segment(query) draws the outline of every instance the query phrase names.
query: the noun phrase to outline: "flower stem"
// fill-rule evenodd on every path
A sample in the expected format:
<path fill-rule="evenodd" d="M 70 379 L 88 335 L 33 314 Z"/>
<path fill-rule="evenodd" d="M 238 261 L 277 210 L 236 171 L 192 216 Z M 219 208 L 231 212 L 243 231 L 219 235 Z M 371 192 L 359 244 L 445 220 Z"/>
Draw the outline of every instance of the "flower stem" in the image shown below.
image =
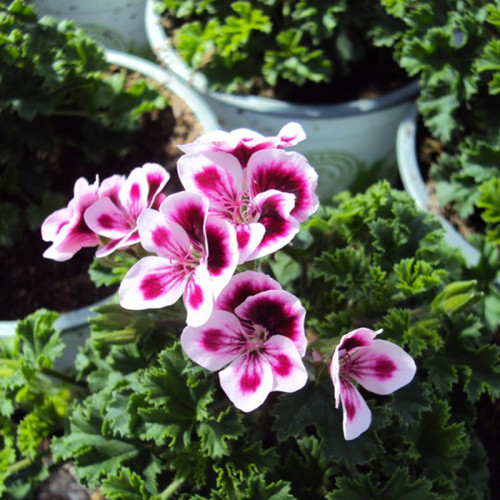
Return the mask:
<path fill-rule="evenodd" d="M 73 378 L 58 371 L 48 368 L 41 369 L 41 373 L 50 377 L 55 378 L 65 383 L 76 387 L 80 389 L 88 389 L 85 383 L 77 381 Z"/>
<path fill-rule="evenodd" d="M 171 498 L 175 493 L 182 485 L 185 481 L 185 479 L 183 478 L 175 478 L 163 492 L 162 491 L 158 497 L 158 498 L 162 500 L 167 500 Z"/>

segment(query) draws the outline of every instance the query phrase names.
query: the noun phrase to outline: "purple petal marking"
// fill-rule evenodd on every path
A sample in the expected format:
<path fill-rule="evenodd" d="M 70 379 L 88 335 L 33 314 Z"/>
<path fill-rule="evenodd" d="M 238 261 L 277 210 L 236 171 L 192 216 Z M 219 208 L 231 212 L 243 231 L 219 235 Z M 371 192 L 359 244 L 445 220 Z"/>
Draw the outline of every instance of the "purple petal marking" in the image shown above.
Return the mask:
<path fill-rule="evenodd" d="M 234 226 L 236 231 L 238 248 L 240 256 L 237 264 L 241 264 L 249 260 L 251 255 L 255 253 L 265 234 L 266 228 L 260 223 L 249 223 L 245 224 L 238 224 Z"/>
<path fill-rule="evenodd" d="M 300 228 L 299 222 L 294 218 L 289 215 L 294 202 L 294 195 L 272 190 L 255 196 L 254 202 L 260 213 L 257 220 L 265 227 L 265 234 L 257 248 L 247 259 L 249 260 L 261 257 L 274 252 L 283 247 L 291 241 Z"/>
<path fill-rule="evenodd" d="M 206 262 L 208 271 L 212 284 L 214 296 L 216 299 L 232 277 L 238 263 L 239 255 L 235 230 L 229 223 L 215 216 L 208 216 L 206 223 L 206 232 L 208 257 Z"/>
<path fill-rule="evenodd" d="M 366 328 L 360 328 L 344 335 L 338 345 L 338 350 L 343 350 L 350 351 L 358 347 L 366 346 L 371 345 L 372 341 L 382 330 L 374 331 L 370 329 Z"/>
<path fill-rule="evenodd" d="M 235 309 L 235 314 L 240 318 L 262 327 L 271 335 L 281 335 L 291 340 L 295 345 L 301 357 L 305 354 L 307 343 L 304 326 L 305 316 L 305 310 L 298 299 L 290 293 L 282 290 L 273 290 L 261 292 L 248 298 Z"/>
<path fill-rule="evenodd" d="M 198 194 L 185 192 L 173 193 L 165 199 L 160 208 L 160 211 L 167 221 L 173 222 L 181 226 L 188 235 L 192 242 L 199 244 L 204 249 L 206 240 L 205 229 L 205 223 L 208 210 L 208 199 Z"/>
<path fill-rule="evenodd" d="M 246 342 L 245 333 L 237 317 L 233 314 L 223 311 L 214 311 L 206 323 L 200 327 L 193 327 L 187 326 L 183 331 L 181 335 L 181 344 L 188 357 L 202 366 L 212 371 L 216 371 L 222 368 L 232 361 L 245 350 Z"/>
<path fill-rule="evenodd" d="M 212 312 L 214 303 L 212 285 L 209 273 L 205 265 L 200 264 L 194 269 L 189 278 L 183 297 L 184 303 L 187 313 L 186 324 L 194 327 L 203 325 L 209 318 Z"/>
<path fill-rule="evenodd" d="M 281 285 L 275 280 L 263 273 L 252 271 L 244 271 L 233 276 L 228 284 L 217 299 L 215 308 L 232 312 L 249 297 L 264 291 L 277 290 L 282 290 Z"/>
<path fill-rule="evenodd" d="M 270 190 L 276 190 L 285 193 L 292 193 L 295 197 L 295 205 L 290 214 L 301 223 L 317 210 L 319 202 L 315 192 L 317 185 L 317 173 L 309 164 L 305 157 L 295 152 L 286 152 L 280 149 L 268 149 L 254 153 L 248 163 L 249 184 L 252 196 Z"/>
<path fill-rule="evenodd" d="M 149 256 L 138 261 L 127 273 L 120 285 L 119 294 L 121 306 L 127 309 L 136 310 L 165 307 L 174 303 L 178 300 L 186 288 L 187 278 L 185 271 L 182 267 L 163 257 Z"/>
<path fill-rule="evenodd" d="M 368 390 L 376 394 L 384 395 L 389 394 L 406 385 L 412 380 L 416 372 L 416 366 L 412 357 L 401 348 L 391 342 L 375 338 L 369 346 L 359 348 L 351 355 L 349 369 L 351 377 Z"/>
<path fill-rule="evenodd" d="M 234 405 L 241 410 L 247 412 L 253 411 L 263 403 L 272 389 L 274 384 L 271 366 L 264 356 L 260 355 L 258 351 L 242 355 L 236 359 L 227 367 L 223 370 L 219 372 L 219 377 L 222 388 Z"/>

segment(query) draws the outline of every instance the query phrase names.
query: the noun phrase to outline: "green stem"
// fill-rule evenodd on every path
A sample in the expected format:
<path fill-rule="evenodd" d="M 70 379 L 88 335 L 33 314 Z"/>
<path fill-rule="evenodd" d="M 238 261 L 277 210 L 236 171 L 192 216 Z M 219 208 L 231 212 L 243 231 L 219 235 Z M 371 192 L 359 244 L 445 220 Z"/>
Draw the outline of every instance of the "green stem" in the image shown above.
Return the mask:
<path fill-rule="evenodd" d="M 32 460 L 28 458 L 25 458 L 7 467 L 7 474 L 10 475 L 14 474 L 25 468 L 26 468 L 33 464 Z"/>
<path fill-rule="evenodd" d="M 65 383 L 76 387 L 80 389 L 88 389 L 85 383 L 77 381 L 73 378 L 58 371 L 49 368 L 45 368 L 40 372 L 43 374 L 59 380 Z"/>
<path fill-rule="evenodd" d="M 171 498 L 175 493 L 182 485 L 185 481 L 185 479 L 183 478 L 175 478 L 170 485 L 157 497 L 162 500 L 167 500 Z"/>

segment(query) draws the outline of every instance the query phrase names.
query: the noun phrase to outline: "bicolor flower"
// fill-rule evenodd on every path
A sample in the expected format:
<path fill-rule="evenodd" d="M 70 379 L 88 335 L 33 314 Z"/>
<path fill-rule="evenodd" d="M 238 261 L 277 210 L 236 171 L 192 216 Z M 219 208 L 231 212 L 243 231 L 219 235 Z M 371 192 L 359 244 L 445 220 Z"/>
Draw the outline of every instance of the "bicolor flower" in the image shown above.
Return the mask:
<path fill-rule="evenodd" d="M 371 412 L 366 403 L 353 382 L 356 382 L 367 390 L 379 395 L 387 395 L 408 384 L 414 377 L 416 370 L 416 366 L 413 358 L 398 346 L 391 342 L 374 338 L 383 330 L 375 331 L 365 328 L 360 328 L 343 336 L 335 350 L 329 366 L 334 388 L 336 408 L 342 401 L 343 413 L 343 430 L 345 439 L 350 440 L 354 439 L 367 430 L 371 422 Z"/>
<path fill-rule="evenodd" d="M 157 210 L 147 208 L 138 218 L 138 228 L 141 244 L 146 250 L 155 254 L 141 259 L 129 270 L 122 282 L 119 290 L 120 304 L 125 308 L 135 310 L 163 307 L 174 304 L 182 295 L 187 312 L 187 324 L 193 326 L 203 325 L 211 314 L 214 300 L 229 281 L 235 270 L 238 258 L 236 235 L 232 226 L 222 219 L 208 215 L 208 200 L 198 194 L 183 192 L 169 195 Z"/>
<path fill-rule="evenodd" d="M 41 233 L 43 241 L 52 242 L 51 246 L 45 250 L 43 257 L 58 261 L 64 261 L 68 260 L 76 254 L 81 248 L 96 246 L 100 243 L 100 239 L 87 225 L 84 219 L 84 213 L 98 198 L 98 190 L 99 182 L 97 178 L 93 184 L 89 184 L 85 178 L 79 178 L 76 182 L 74 188 L 74 196 L 66 208 L 59 209 L 46 218 L 41 227 Z"/>
<path fill-rule="evenodd" d="M 246 271 L 233 277 L 216 302 L 214 311 L 207 322 L 199 327 L 187 326 L 182 333 L 181 342 L 183 349 L 192 360 L 211 371 L 219 371 L 221 387 L 236 407 L 245 412 L 253 411 L 263 403 L 271 391 L 293 392 L 302 388 L 307 380 L 307 373 L 302 361 L 307 344 L 304 328 L 305 310 L 295 296 L 283 290 L 277 282 L 264 274 L 252 271 Z"/>
<path fill-rule="evenodd" d="M 128 177 L 116 175 L 104 180 L 98 190 L 99 198 L 85 212 L 84 216 L 85 222 L 90 229 L 100 236 L 105 243 L 97 249 L 96 256 L 101 257 L 108 255 L 117 249 L 128 247 L 139 242 L 139 236 L 137 228 L 137 221 L 139 216 L 146 208 L 150 208 L 154 204 L 163 199 L 163 195 L 159 196 L 170 177 L 168 173 L 164 168 L 157 164 L 148 163 L 140 167 L 134 168 Z"/>
<path fill-rule="evenodd" d="M 215 131 L 209 132 L 198 138 L 192 143 L 178 146 L 185 153 L 196 153 L 208 151 L 220 151 L 233 154 L 238 160 L 242 168 L 246 168 L 249 159 L 254 152 L 265 149 L 274 148 L 284 148 L 293 146 L 305 139 L 306 135 L 300 124 L 292 122 L 289 122 L 279 131 L 277 136 L 272 136 L 266 137 L 252 130 L 244 128 L 236 129 L 230 132 L 222 131 Z"/>
<path fill-rule="evenodd" d="M 179 177 L 186 190 L 204 195 L 209 199 L 211 212 L 232 223 L 236 230 L 240 255 L 239 263 L 267 255 L 281 248 L 291 241 L 299 229 L 300 223 L 317 210 L 318 200 L 315 194 L 317 183 L 317 174 L 302 154 L 276 149 L 263 149 L 253 153 L 244 170 L 234 155 L 225 152 L 211 151 L 187 154 L 181 157 L 178 162 Z"/>

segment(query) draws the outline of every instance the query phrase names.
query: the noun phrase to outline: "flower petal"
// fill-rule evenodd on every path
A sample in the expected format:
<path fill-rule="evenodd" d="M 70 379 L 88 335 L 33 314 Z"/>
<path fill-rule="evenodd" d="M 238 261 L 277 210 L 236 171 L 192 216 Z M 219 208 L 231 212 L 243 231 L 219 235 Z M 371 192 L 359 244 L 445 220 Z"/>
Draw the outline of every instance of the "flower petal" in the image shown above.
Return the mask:
<path fill-rule="evenodd" d="M 295 195 L 295 205 L 290 214 L 301 223 L 317 210 L 319 202 L 315 193 L 318 177 L 316 171 L 309 164 L 304 156 L 295 152 L 286 152 L 280 149 L 267 149 L 254 153 L 249 160 L 247 168 L 248 176 L 248 184 L 252 197 L 269 190 L 275 190 Z"/>
<path fill-rule="evenodd" d="M 213 296 L 211 278 L 205 265 L 199 265 L 191 275 L 186 285 L 183 298 L 184 303 L 187 313 L 186 323 L 190 326 L 201 326 L 206 322 L 212 313 L 214 300 Z"/>
<path fill-rule="evenodd" d="M 149 187 L 148 194 L 148 206 L 150 206 L 154 200 L 161 192 L 167 183 L 170 178 L 170 174 L 160 165 L 155 163 L 147 163 L 140 167 L 142 171 L 145 176 L 147 183 Z"/>
<path fill-rule="evenodd" d="M 275 280 L 263 273 L 252 271 L 244 271 L 233 276 L 228 284 L 219 296 L 216 302 L 216 308 L 232 312 L 249 297 L 264 291 L 275 290 L 282 290 L 281 285 Z"/>
<path fill-rule="evenodd" d="M 101 246 L 97 250 L 95 255 L 97 258 L 101 258 L 111 254 L 116 250 L 119 249 L 127 248 L 135 244 L 140 243 L 140 239 L 139 234 L 137 229 L 134 229 L 126 235 L 120 239 L 112 240 Z"/>
<path fill-rule="evenodd" d="M 178 175 L 186 191 L 198 193 L 207 197 L 210 201 L 210 208 L 232 219 L 233 210 L 238 206 L 238 197 L 243 188 L 243 176 L 242 169 L 237 159 L 230 154 L 222 152 L 206 151 L 206 152 L 184 155 L 178 161 Z"/>
<path fill-rule="evenodd" d="M 293 194 L 283 193 L 274 190 L 270 190 L 256 196 L 253 200 L 256 208 L 259 213 L 257 221 L 265 227 L 265 234 L 257 248 L 254 252 L 247 257 L 247 261 L 268 255 L 280 249 L 290 242 L 300 229 L 300 224 L 296 219 L 290 216 L 290 212 L 293 208 L 295 200 Z"/>
<path fill-rule="evenodd" d="M 279 141 L 277 145 L 278 148 L 283 148 L 291 146 L 294 146 L 305 139 L 306 135 L 301 125 L 297 123 L 293 122 L 288 122 L 278 133 L 278 137 Z"/>
<path fill-rule="evenodd" d="M 337 350 L 343 350 L 350 351 L 359 347 L 367 346 L 371 345 L 373 339 L 383 330 L 374 331 L 370 329 L 366 328 L 359 328 L 344 335 L 343 335 L 337 347 Z"/>
<path fill-rule="evenodd" d="M 207 322 L 199 327 L 193 327 L 189 326 L 185 327 L 181 335 L 181 344 L 188 357 L 198 364 L 211 371 L 218 371 L 232 361 L 241 354 L 245 346 L 245 338 L 241 323 L 235 315 L 226 311 L 214 311 Z"/>
<path fill-rule="evenodd" d="M 141 244 L 147 251 L 169 258 L 180 260 L 190 252 L 190 243 L 189 238 L 184 229 L 174 223 L 168 223 L 160 212 L 152 209 L 146 209 L 141 215 L 138 220 L 138 227 Z"/>
<path fill-rule="evenodd" d="M 194 153 L 206 151 L 219 151 L 232 152 L 238 145 L 240 141 L 239 137 L 227 131 L 216 130 L 208 132 L 197 138 L 193 143 L 178 145 L 178 148 L 185 153 Z"/>
<path fill-rule="evenodd" d="M 354 439 L 367 430 L 370 426 L 372 417 L 371 412 L 362 396 L 354 385 L 348 381 L 341 379 L 340 384 L 340 398 L 342 402 L 343 410 L 343 430 L 345 439 L 350 440 Z"/>
<path fill-rule="evenodd" d="M 376 394 L 383 395 L 389 394 L 406 385 L 412 380 L 416 372 L 416 366 L 413 358 L 397 345 L 391 342 L 379 339 L 374 339 L 370 346 L 358 348 L 351 356 L 351 367 L 349 371 L 351 377 L 366 389 Z"/>
<path fill-rule="evenodd" d="M 120 205 L 131 220 L 136 221 L 139 216 L 148 206 L 149 185 L 141 168 L 134 168 L 119 191 L 119 197 Z"/>
<path fill-rule="evenodd" d="M 245 412 L 250 412 L 262 405 L 269 393 L 273 388 L 273 377 L 271 365 L 264 356 L 257 351 L 242 355 L 236 359 L 227 367 L 218 373 L 222 389 L 237 408 Z"/>
<path fill-rule="evenodd" d="M 84 216 L 85 222 L 90 229 L 103 237 L 115 240 L 121 238 L 135 228 L 130 223 L 130 221 L 122 210 L 116 206 L 110 198 L 101 198 L 94 203 L 85 211 Z"/>
<path fill-rule="evenodd" d="M 294 392 L 302 388 L 307 383 L 307 372 L 295 345 L 289 338 L 279 335 L 273 335 L 264 344 L 262 350 L 270 364 L 272 369 L 274 380 L 273 391 Z"/>
<path fill-rule="evenodd" d="M 200 245 L 199 251 L 202 251 L 206 246 L 206 240 L 205 225 L 208 212 L 209 201 L 207 198 L 195 193 L 191 193 L 183 191 L 169 195 L 165 200 L 160 207 L 160 211 L 167 222 L 173 222 L 182 227 L 189 237 L 192 242 Z"/>
<path fill-rule="evenodd" d="M 281 335 L 291 340 L 295 345 L 301 357 L 306 353 L 307 342 L 304 325 L 305 317 L 305 310 L 298 298 L 286 291 L 282 290 L 265 291 L 249 297 L 235 309 L 235 314 L 240 318 L 248 321 L 255 325 L 259 325 L 265 329 L 270 335 Z"/>
<path fill-rule="evenodd" d="M 138 261 L 127 273 L 120 285 L 119 291 L 120 305 L 126 309 L 135 310 L 140 310 L 152 308 L 159 308 L 174 304 L 182 295 L 186 287 L 188 277 L 182 267 L 171 261 L 162 257 L 152 256 L 148 256 Z"/>
<path fill-rule="evenodd" d="M 232 277 L 238 263 L 239 255 L 235 230 L 229 223 L 217 217 L 208 216 L 206 224 L 207 252 L 208 250 L 207 264 L 208 272 L 210 276 L 212 284 L 214 297 L 217 297 Z"/>
<path fill-rule="evenodd" d="M 89 247 L 98 245 L 100 241 L 99 237 L 88 227 L 84 220 L 84 211 L 97 200 L 98 179 L 91 185 L 83 178 L 79 178 L 76 182 L 74 188 L 74 196 L 66 208 L 60 209 L 48 216 L 42 225 L 41 229 L 42 239 L 45 241 L 52 241 L 53 243 L 43 254 L 45 258 L 49 258 L 58 261 L 65 261 L 69 259 L 83 247 Z"/>
<path fill-rule="evenodd" d="M 259 223 L 249 223 L 245 224 L 237 224 L 234 226 L 236 231 L 239 254 L 238 264 L 241 264 L 247 261 L 250 256 L 255 252 L 262 240 L 265 234 L 265 227 Z"/>

